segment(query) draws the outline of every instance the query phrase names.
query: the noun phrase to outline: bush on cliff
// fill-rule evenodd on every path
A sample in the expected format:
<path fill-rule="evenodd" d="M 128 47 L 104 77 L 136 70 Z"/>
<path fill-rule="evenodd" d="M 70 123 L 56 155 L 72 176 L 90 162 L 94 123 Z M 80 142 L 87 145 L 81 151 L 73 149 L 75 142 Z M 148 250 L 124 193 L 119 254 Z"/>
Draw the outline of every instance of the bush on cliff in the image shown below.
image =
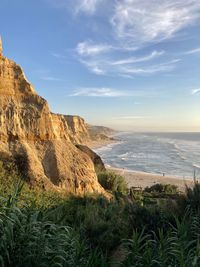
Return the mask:
<path fill-rule="evenodd" d="M 110 191 L 120 193 L 123 195 L 126 195 L 128 192 L 128 188 L 125 180 L 123 176 L 120 175 L 113 172 L 102 172 L 98 174 L 98 180 L 102 187 L 107 190 Z"/>

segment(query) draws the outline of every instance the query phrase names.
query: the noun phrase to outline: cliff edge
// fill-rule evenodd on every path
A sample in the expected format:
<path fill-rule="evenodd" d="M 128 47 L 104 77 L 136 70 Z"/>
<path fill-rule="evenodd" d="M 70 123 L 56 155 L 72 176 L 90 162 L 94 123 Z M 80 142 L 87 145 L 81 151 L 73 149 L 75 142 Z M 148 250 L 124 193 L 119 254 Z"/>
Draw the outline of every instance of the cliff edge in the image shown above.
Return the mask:
<path fill-rule="evenodd" d="M 77 116 L 69 116 L 51 113 L 47 101 L 38 95 L 33 87 L 26 79 L 22 69 L 16 63 L 9 59 L 4 57 L 2 53 L 2 43 L 0 39 L 0 153 L 5 156 L 10 157 L 23 157 L 26 165 L 28 178 L 31 185 L 38 185 L 44 188 L 49 188 L 64 189 L 69 192 L 80 194 L 87 192 L 106 193 L 98 183 L 93 164 L 89 156 L 78 149 L 74 144 L 81 143 L 90 138 L 83 119 Z"/>

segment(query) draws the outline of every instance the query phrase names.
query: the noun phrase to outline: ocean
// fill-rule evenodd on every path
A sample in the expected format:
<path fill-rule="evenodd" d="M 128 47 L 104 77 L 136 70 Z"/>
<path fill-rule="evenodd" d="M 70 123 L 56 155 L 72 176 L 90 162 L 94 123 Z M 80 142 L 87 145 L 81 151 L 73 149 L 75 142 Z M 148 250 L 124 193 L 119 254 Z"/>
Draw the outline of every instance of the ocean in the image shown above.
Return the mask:
<path fill-rule="evenodd" d="M 138 133 L 122 132 L 124 133 L 119 133 L 114 136 L 120 141 L 95 150 L 96 153 L 100 155 L 106 165 L 118 168 L 124 168 L 132 171 L 136 171 L 177 176 L 183 178 L 193 178 L 195 173 L 196 178 L 200 178 L 200 133 Z"/>

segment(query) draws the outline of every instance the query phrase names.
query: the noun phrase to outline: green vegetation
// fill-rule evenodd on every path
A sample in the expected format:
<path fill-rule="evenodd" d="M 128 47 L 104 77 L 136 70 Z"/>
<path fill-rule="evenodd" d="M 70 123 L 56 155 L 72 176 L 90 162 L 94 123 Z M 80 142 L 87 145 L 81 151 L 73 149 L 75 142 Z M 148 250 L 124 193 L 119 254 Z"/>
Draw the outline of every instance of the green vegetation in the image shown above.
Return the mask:
<path fill-rule="evenodd" d="M 154 185 L 153 185 L 150 187 L 145 188 L 145 192 L 153 193 L 157 193 L 172 194 L 176 194 L 178 193 L 178 189 L 176 185 L 166 184 L 156 184 Z"/>
<path fill-rule="evenodd" d="M 126 183 L 124 177 L 120 175 L 113 172 L 102 172 L 98 173 L 98 180 L 100 184 L 101 184 L 103 188 L 109 191 L 122 194 L 122 195 L 126 195 L 128 192 L 127 184 Z"/>
<path fill-rule="evenodd" d="M 82 197 L 68 196 L 53 192 L 29 188 L 28 184 L 22 182 L 17 170 L 12 163 L 0 163 L 0 266 L 18 267 L 27 266 L 39 266 L 106 267 L 113 266 L 111 262 L 116 261 L 120 267 L 141 266 L 165 267 L 172 266 L 188 267 L 193 266 L 200 266 L 200 185 L 196 181 L 193 188 L 186 188 L 186 194 L 180 194 L 174 186 L 168 186 L 156 185 L 143 191 L 132 188 L 128 193 L 123 177 L 108 173 L 99 174 L 99 179 L 110 192 L 114 192 L 113 199 L 109 201 L 102 196 L 92 195 L 86 195 Z"/>

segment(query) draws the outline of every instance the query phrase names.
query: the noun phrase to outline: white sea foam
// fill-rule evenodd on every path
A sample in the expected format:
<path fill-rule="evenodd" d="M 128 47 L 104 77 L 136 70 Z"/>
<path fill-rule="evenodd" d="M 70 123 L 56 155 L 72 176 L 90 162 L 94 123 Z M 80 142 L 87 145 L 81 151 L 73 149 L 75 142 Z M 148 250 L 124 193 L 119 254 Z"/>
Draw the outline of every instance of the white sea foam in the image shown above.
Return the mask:
<path fill-rule="evenodd" d="M 193 175 L 194 168 L 200 169 L 200 165 L 197 161 L 200 157 L 200 134 L 199 137 L 199 142 L 196 135 L 193 141 L 191 133 L 188 137 L 186 134 L 155 134 L 157 135 L 149 134 L 138 134 L 123 133 L 122 142 L 118 142 L 95 150 L 104 159 L 105 163 L 115 167 L 123 168 L 138 172 L 138 171 L 154 173 L 164 173 L 167 175 L 174 175 L 182 177 L 192 177 Z M 182 140 L 183 136 L 187 138 Z"/>
<path fill-rule="evenodd" d="M 119 142 L 112 143 L 101 147 L 96 149 L 93 149 L 97 154 L 103 152 L 112 150 L 114 146 L 124 143 L 123 141 L 117 141 Z"/>
<path fill-rule="evenodd" d="M 116 156 L 119 158 L 128 157 L 130 153 L 131 152 L 127 152 L 125 153 L 122 154 Z"/>
<path fill-rule="evenodd" d="M 176 153 L 183 161 L 187 160 L 187 157 L 186 157 L 182 155 L 180 155 L 182 154 L 178 152 Z"/>
<path fill-rule="evenodd" d="M 129 158 L 122 157 L 121 160 L 125 161 L 129 160 Z"/>
<path fill-rule="evenodd" d="M 193 167 L 199 169 L 200 169 L 200 164 L 193 164 Z"/>

